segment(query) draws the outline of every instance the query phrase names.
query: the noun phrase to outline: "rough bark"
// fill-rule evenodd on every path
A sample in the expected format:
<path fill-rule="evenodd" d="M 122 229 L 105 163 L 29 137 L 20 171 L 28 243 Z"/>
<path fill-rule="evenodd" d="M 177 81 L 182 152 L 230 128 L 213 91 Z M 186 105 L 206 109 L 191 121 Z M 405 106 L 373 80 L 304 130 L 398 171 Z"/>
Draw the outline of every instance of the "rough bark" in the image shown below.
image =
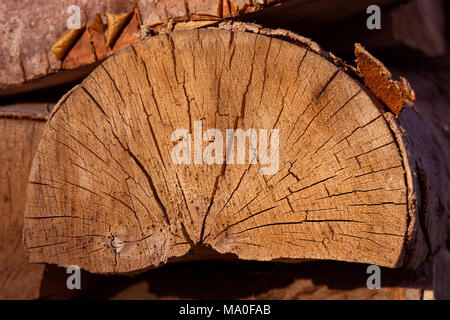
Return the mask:
<path fill-rule="evenodd" d="M 73 0 L 36 2 L 31 0 L 21 1 L 5 0 L 0 5 L 0 28 L 3 32 L 0 44 L 0 60 L 4 62 L 0 68 L 0 97 L 24 92 L 54 85 L 55 81 L 62 83 L 68 82 L 70 78 L 80 79 L 92 70 L 96 64 L 110 54 L 138 40 L 134 35 L 139 29 L 140 25 L 150 26 L 154 32 L 177 29 L 194 28 L 229 18 L 275 22 L 282 21 L 282 26 L 294 21 L 308 22 L 314 19 L 316 30 L 319 24 L 346 19 L 355 14 L 365 14 L 365 10 L 372 1 L 366 0 L 357 2 L 348 0 L 335 1 L 325 0 L 286 0 L 282 1 L 226 0 L 188 0 L 184 1 L 172 0 L 148 1 L 141 0 L 99 1 Z M 67 31 L 66 22 L 69 15 L 66 11 L 69 5 L 79 5 L 82 10 L 82 29 Z M 121 15 L 126 15 L 122 26 L 115 28 L 113 22 Z M 377 3 L 383 6 L 404 2 L 401 0 L 384 0 Z M 260 15 L 251 15 L 259 11 Z M 113 40 L 109 44 L 107 38 Z"/>
<path fill-rule="evenodd" d="M 449 131 L 450 119 L 449 107 L 450 103 L 449 85 L 450 55 L 443 58 L 421 61 L 415 68 L 404 67 L 393 70 L 395 74 L 402 74 L 407 77 L 411 84 L 416 90 L 416 102 L 414 108 L 408 108 L 400 115 L 399 120 L 407 134 L 409 142 L 413 145 L 413 149 L 420 152 L 414 152 L 415 160 L 411 161 L 415 167 L 415 175 L 420 191 L 416 202 L 419 207 L 419 218 L 424 227 L 423 232 L 428 248 L 424 251 L 429 251 L 427 259 L 429 263 L 427 273 L 432 274 L 434 295 L 438 299 L 448 299 L 450 291 L 450 270 L 448 260 L 450 244 L 449 201 L 449 189 L 450 163 L 448 159 L 450 150 L 448 146 L 450 139 Z M 444 219 L 438 224 L 432 216 L 447 217 L 447 224 Z M 442 243 L 447 239 L 447 248 Z"/>
<path fill-rule="evenodd" d="M 188 1 L 169 0 L 153 1 L 135 1 L 131 0 L 109 1 L 88 1 L 84 0 L 68 1 L 47 1 L 43 2 L 6 0 L 1 2 L 0 9 L 2 16 L 0 20 L 0 26 L 3 32 L 0 50 L 0 58 L 4 63 L 0 70 L 0 82 L 2 89 L 1 95 L 29 90 L 28 83 L 61 70 L 72 69 L 101 61 L 108 54 L 138 40 L 132 34 L 138 31 L 139 25 L 143 24 L 158 27 L 165 27 L 173 20 L 187 21 L 204 19 L 212 21 L 216 21 L 223 16 L 232 16 L 222 12 L 223 8 L 217 0 L 205 1 L 192 0 Z M 77 5 L 82 9 L 81 19 L 82 29 L 75 34 L 63 36 L 67 30 L 66 21 L 70 15 L 65 11 L 71 5 Z M 254 4 L 252 0 L 240 0 L 235 3 L 233 14 L 237 16 L 241 12 L 250 12 L 260 8 Z M 132 13 L 132 19 L 126 19 L 124 27 L 115 28 L 109 24 L 109 29 L 105 31 L 104 25 L 107 21 L 107 14 L 110 18 L 108 22 L 112 22 L 114 15 Z M 112 43 L 106 43 L 108 38 L 113 39 Z M 60 77 L 59 81 L 65 81 L 65 77 Z M 56 44 L 59 38 L 61 43 Z"/>
<path fill-rule="evenodd" d="M 171 261 L 195 258 L 195 250 L 207 247 L 219 253 L 250 260 L 290 260 L 321 259 L 371 263 L 389 267 L 418 267 L 436 250 L 443 247 L 449 202 L 444 193 L 447 180 L 431 190 L 431 183 L 423 184 L 424 179 L 434 179 L 433 172 L 427 169 L 438 161 L 420 152 L 419 141 L 414 142 L 414 124 L 417 119 L 404 109 L 397 119 L 375 94 L 373 85 L 364 86 L 358 79 L 377 71 L 350 68 L 332 55 L 324 52 L 315 44 L 288 32 L 267 30 L 253 25 L 230 24 L 215 28 L 176 32 L 149 38 L 133 45 L 107 60 L 60 101 L 48 123 L 31 170 L 25 214 L 24 239 L 30 261 L 52 263 L 64 266 L 74 263 L 89 271 L 99 273 L 123 273 L 136 272 Z M 280 128 L 280 170 L 273 176 L 261 176 L 260 165 L 174 165 L 169 154 L 176 142 L 171 141 L 171 132 L 179 127 L 192 131 L 197 120 L 202 121 L 203 129 Z M 424 138 L 430 149 L 435 147 L 434 141 Z M 448 163 L 442 161 L 440 170 L 448 170 Z M 429 210 L 428 205 L 438 205 L 440 211 Z M 431 161 L 425 166 L 417 166 L 422 161 Z M 440 142 L 448 146 L 448 139 Z"/>

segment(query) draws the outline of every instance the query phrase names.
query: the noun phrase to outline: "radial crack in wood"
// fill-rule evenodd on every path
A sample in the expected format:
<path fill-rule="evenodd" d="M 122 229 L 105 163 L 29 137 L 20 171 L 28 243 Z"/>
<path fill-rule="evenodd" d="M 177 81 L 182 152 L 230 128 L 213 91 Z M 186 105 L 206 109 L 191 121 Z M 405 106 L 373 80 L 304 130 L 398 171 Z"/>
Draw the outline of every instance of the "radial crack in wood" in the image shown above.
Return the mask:
<path fill-rule="evenodd" d="M 304 46 L 264 35 L 209 28 L 176 32 L 145 39 L 109 58 L 60 101 L 47 125 L 32 166 L 28 188 L 25 215 L 24 242 L 31 262 L 46 262 L 64 266 L 75 264 L 89 271 L 99 273 L 129 273 L 156 266 L 189 253 L 192 248 L 207 246 L 222 254 L 233 254 L 242 259 L 267 261 L 280 260 L 322 259 L 369 263 L 390 267 L 402 267 L 407 259 L 406 244 L 416 240 L 413 236 L 418 223 L 408 199 L 413 187 L 407 180 L 403 140 L 396 137 L 396 120 L 388 121 L 373 99 L 360 84 L 332 62 Z M 227 129 L 251 133 L 244 147 L 246 156 L 243 164 L 230 163 L 225 151 Z M 191 164 L 175 164 L 173 151 L 182 141 L 191 146 L 188 159 Z M 249 158 L 252 145 L 257 151 L 256 162 Z M 261 136 L 270 141 L 265 155 Z M 208 151 L 216 163 L 206 165 Z M 268 174 L 261 173 L 271 165 L 277 169 Z M 257 144 L 252 144 L 252 132 L 258 135 Z M 279 148 L 273 143 L 278 129 Z M 260 161 L 267 155 L 272 156 L 269 163 Z M 185 132 L 189 142 L 176 133 Z M 199 143 L 194 136 L 196 131 L 201 133 Z"/>

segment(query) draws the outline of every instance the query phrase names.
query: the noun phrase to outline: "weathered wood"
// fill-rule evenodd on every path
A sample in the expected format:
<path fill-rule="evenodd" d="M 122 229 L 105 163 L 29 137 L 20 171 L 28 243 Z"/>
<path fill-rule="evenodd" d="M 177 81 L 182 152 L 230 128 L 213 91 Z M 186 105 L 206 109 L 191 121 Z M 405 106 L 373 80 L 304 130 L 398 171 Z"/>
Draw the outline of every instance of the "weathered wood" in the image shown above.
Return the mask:
<path fill-rule="evenodd" d="M 73 298 L 86 292 L 105 280 L 82 271 L 82 290 L 69 290 L 66 285 L 67 274 L 65 269 L 43 264 L 30 264 L 26 256 L 22 241 L 23 215 L 29 171 L 34 154 L 43 132 L 44 126 L 53 105 L 52 103 L 19 103 L 12 105 L 0 106 L 0 161 L 1 165 L 0 174 L 0 299 L 66 299 Z"/>
<path fill-rule="evenodd" d="M 0 60 L 4 62 L 0 68 L 0 97 L 26 92 L 41 87 L 50 87 L 53 83 L 48 81 L 47 76 L 54 75 L 53 80 L 67 83 L 67 74 L 58 71 L 86 68 L 104 59 L 107 55 L 117 51 L 126 46 L 137 41 L 135 35 L 140 25 L 150 26 L 155 32 L 184 28 L 194 28 L 229 18 L 272 23 L 271 25 L 287 27 L 289 23 L 298 23 L 302 26 L 309 21 L 315 21 L 315 29 L 325 23 L 346 19 L 356 14 L 364 14 L 365 10 L 372 2 L 368 0 L 355 1 L 349 0 L 332 1 L 328 0 L 269 0 L 265 1 L 243 0 L 188 0 L 184 1 L 174 0 L 144 1 L 146 0 L 95 1 L 73 0 L 39 2 L 6 0 L 0 4 L 0 11 L 5 13 L 5 18 L 0 21 L 0 28 L 4 31 L 0 45 Z M 79 5 L 82 11 L 80 32 L 72 31 L 74 36 L 70 41 L 61 38 L 67 31 L 66 20 L 70 17 L 66 11 L 69 5 Z M 131 19 L 125 19 L 125 26 L 113 28 L 111 19 L 108 27 L 106 16 L 117 16 L 131 14 Z M 403 2 L 403 0 L 383 0 L 376 3 L 385 6 Z M 118 40 L 110 48 L 107 38 Z M 70 73 L 81 79 L 86 73 Z M 254 16 L 255 11 L 261 13 Z"/>
<path fill-rule="evenodd" d="M 23 214 L 29 170 L 36 149 L 44 128 L 44 120 L 47 106 L 41 104 L 0 107 L 0 182 L 0 299 L 33 299 L 39 297 L 40 288 L 44 270 L 44 264 L 29 264 L 25 254 L 22 242 Z"/>
<path fill-rule="evenodd" d="M 24 241 L 31 262 L 45 262 L 66 266 L 74 263 L 89 271 L 99 273 L 123 273 L 136 272 L 174 260 L 183 260 L 198 248 L 210 248 L 221 254 L 229 254 L 248 260 L 283 260 L 326 259 L 378 264 L 383 266 L 415 268 L 427 260 L 428 255 L 444 245 L 445 236 L 441 226 L 447 221 L 448 201 L 441 202 L 440 212 L 423 209 L 432 202 L 424 199 L 423 178 L 433 179 L 426 167 L 416 165 L 422 161 L 433 161 L 432 157 L 422 158 L 409 136 L 414 120 L 396 120 L 371 91 L 355 79 L 354 70 L 313 43 L 287 32 L 267 30 L 259 26 L 223 25 L 224 30 L 214 28 L 176 32 L 149 38 L 130 47 L 111 57 L 60 101 L 48 124 L 31 169 L 25 214 Z M 263 176 L 260 171 L 261 165 L 201 164 L 175 165 L 170 154 L 177 142 L 171 141 L 172 131 L 180 127 L 192 132 L 197 125 L 200 120 L 204 129 L 280 129 L 279 170 L 273 175 Z M 443 197 L 444 188 L 429 189 L 428 199 Z M 237 31 L 247 29 L 256 33 Z"/>
<path fill-rule="evenodd" d="M 405 67 L 394 69 L 394 74 L 403 74 L 411 83 L 416 90 L 416 102 L 414 108 L 408 108 L 399 116 L 399 121 L 406 132 L 408 140 L 413 146 L 413 164 L 420 192 L 416 201 L 419 206 L 419 218 L 424 226 L 423 232 L 428 249 L 423 251 L 429 251 L 427 271 L 433 281 L 434 296 L 438 299 L 447 299 L 450 295 L 450 269 L 448 264 L 450 236 L 449 209 L 450 197 L 448 191 L 450 187 L 448 178 L 450 174 L 450 150 L 448 146 L 450 139 L 449 129 L 450 117 L 448 110 L 450 103 L 448 72 L 450 65 L 450 55 L 447 54 L 444 58 L 419 61 L 417 70 Z M 443 217 L 447 216 L 447 224 L 443 218 L 440 223 L 432 216 Z M 447 248 L 444 244 L 447 240 Z"/>
<path fill-rule="evenodd" d="M 449 250 L 445 248 L 441 248 L 437 253 L 434 258 L 433 273 L 433 282 L 434 294 L 436 299 L 449 300 L 450 298 L 450 271 L 449 267 L 450 263 L 450 254 Z"/>
<path fill-rule="evenodd" d="M 91 1 L 78 0 L 50 1 L 41 2 L 31 1 L 20 2 L 8 0 L 0 3 L 0 11 L 4 13 L 4 19 L 0 19 L 0 28 L 4 30 L 0 47 L 0 59 L 3 63 L 0 69 L 0 95 L 6 95 L 31 90 L 29 82 L 57 72 L 61 70 L 72 69 L 88 65 L 101 60 L 106 57 L 107 51 L 114 52 L 138 40 L 133 35 L 141 24 L 156 26 L 167 26 L 173 19 L 185 21 L 202 19 L 208 19 L 214 21 L 221 18 L 222 12 L 217 0 L 204 1 L 194 0 L 185 1 L 171 0 L 152 1 L 132 0 L 108 1 L 99 0 Z M 66 11 L 71 4 L 81 7 L 81 25 L 83 29 L 75 35 L 73 41 L 61 41 L 57 44 L 58 40 L 67 30 L 66 21 L 70 16 Z M 106 16 L 112 17 L 121 14 L 133 14 L 133 18 L 126 21 L 126 26 L 114 29 L 111 24 L 104 33 L 107 21 Z M 249 12 L 253 11 L 257 8 L 252 0 L 238 0 L 235 8 Z M 116 39 L 118 45 L 110 47 L 107 38 Z M 59 81 L 64 81 L 64 77 L 58 77 Z M 109 19 L 110 25 L 114 19 Z M 235 14 L 240 14 L 238 10 Z"/>

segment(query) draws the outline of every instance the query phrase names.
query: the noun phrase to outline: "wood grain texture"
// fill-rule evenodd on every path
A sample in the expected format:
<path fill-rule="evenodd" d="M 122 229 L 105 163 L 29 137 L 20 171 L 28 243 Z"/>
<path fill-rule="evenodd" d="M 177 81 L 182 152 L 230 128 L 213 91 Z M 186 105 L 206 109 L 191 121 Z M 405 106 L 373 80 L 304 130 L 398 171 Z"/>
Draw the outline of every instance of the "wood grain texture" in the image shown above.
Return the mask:
<path fill-rule="evenodd" d="M 129 273 L 160 265 L 173 258 L 185 256 L 192 248 L 207 247 L 248 260 L 287 260 L 322 259 L 372 263 L 389 267 L 405 266 L 409 252 L 425 243 L 416 233 L 421 224 L 408 198 L 418 188 L 408 180 L 407 154 L 396 120 L 383 113 L 373 95 L 340 68 L 305 44 L 296 44 L 263 35 L 210 28 L 178 32 L 149 38 L 130 47 L 111 57 L 61 100 L 48 123 L 31 171 L 25 215 L 24 240 L 31 262 L 47 262 L 63 266 L 74 264 L 95 273 Z M 257 165 L 175 165 L 169 156 L 174 144 L 170 139 L 172 131 L 177 128 L 192 130 L 195 120 L 201 120 L 204 128 L 232 129 L 265 128 L 280 128 L 280 164 L 278 174 L 262 176 Z M 426 258 L 421 256 L 409 267 L 415 267 Z"/>
<path fill-rule="evenodd" d="M 87 65 L 95 62 L 96 58 L 100 60 L 104 58 L 106 33 L 86 27 L 83 36 L 76 43 L 63 50 L 60 58 L 67 54 L 67 62 L 59 62 L 51 51 L 52 45 L 67 31 L 66 20 L 70 17 L 66 10 L 71 5 L 79 6 L 81 10 L 81 23 L 82 27 L 93 24 L 100 14 L 101 24 L 106 24 L 106 13 L 116 15 L 135 12 L 144 19 L 138 22 L 148 25 L 156 25 L 167 24 L 169 20 L 177 18 L 187 18 L 192 14 L 204 13 L 209 14 L 207 6 L 211 4 L 218 5 L 217 0 L 205 1 L 194 0 L 185 2 L 176 0 L 146 1 L 135 1 L 131 0 L 109 1 L 97 0 L 93 1 L 79 0 L 49 1 L 39 2 L 28 0 L 19 3 L 13 0 L 5 0 L 0 5 L 1 12 L 0 21 L 1 36 L 0 59 L 4 63 L 0 70 L 0 89 L 20 86 L 24 91 L 23 84 L 38 79 L 62 69 L 70 69 Z M 125 30 L 116 30 L 115 34 L 123 44 L 125 40 L 127 45 L 137 40 L 131 33 L 121 32 Z M 91 55 L 95 50 L 96 56 Z M 118 46 L 116 50 L 122 48 Z M 120 39 L 122 35 L 124 39 Z"/>
<path fill-rule="evenodd" d="M 13 106 L 7 112 L 5 107 L 0 108 L 0 131 L 1 135 L 0 144 L 0 250 L 0 299 L 33 299 L 38 297 L 45 266 L 41 264 L 29 264 L 25 254 L 22 242 L 23 214 L 29 170 L 37 146 L 43 132 L 45 122 L 35 116 L 45 114 L 46 106 L 33 106 L 30 118 L 24 111 L 31 106 L 19 106 L 20 113 L 15 113 Z"/>
<path fill-rule="evenodd" d="M 151 26 L 155 32 L 171 30 L 178 24 L 182 27 L 202 25 L 198 21 L 207 21 L 211 23 L 225 19 L 243 19 L 247 21 L 256 20 L 277 23 L 280 27 L 280 20 L 284 23 L 316 21 L 316 26 L 328 22 L 345 19 L 354 14 L 365 14 L 365 10 L 372 2 L 368 0 L 351 1 L 347 0 L 334 1 L 326 0 L 273 0 L 269 1 L 237 0 L 233 1 L 227 0 L 161 0 L 157 1 L 137 0 L 124 0 L 106 1 L 102 0 L 24 1 L 5 0 L 0 3 L 0 30 L 4 30 L 0 34 L 0 60 L 4 62 L 0 68 L 0 97 L 29 91 L 35 88 L 35 80 L 42 86 L 49 88 L 52 84 L 46 80 L 49 75 L 55 75 L 60 82 L 64 82 L 65 78 L 59 71 L 86 67 L 104 59 L 107 55 L 135 42 L 137 38 L 133 35 L 141 25 Z M 50 49 L 67 30 L 66 21 L 70 16 L 66 11 L 69 5 L 78 5 L 81 9 L 81 25 L 83 29 L 82 35 L 59 50 L 62 55 L 55 56 Z M 106 14 L 119 15 L 133 13 L 133 19 L 129 20 L 125 26 L 116 30 L 114 36 L 117 40 L 117 45 L 109 51 L 106 46 L 107 28 L 93 28 L 89 26 L 106 27 Z M 377 3 L 383 6 L 405 2 L 402 0 L 382 0 Z"/>

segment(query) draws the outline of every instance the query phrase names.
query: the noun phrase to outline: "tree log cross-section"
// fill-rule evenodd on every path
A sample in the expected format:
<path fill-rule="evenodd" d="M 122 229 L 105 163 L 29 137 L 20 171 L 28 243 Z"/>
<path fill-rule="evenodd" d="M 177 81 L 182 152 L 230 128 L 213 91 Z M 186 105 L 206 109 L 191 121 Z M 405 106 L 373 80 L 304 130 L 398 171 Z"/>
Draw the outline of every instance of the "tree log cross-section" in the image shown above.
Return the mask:
<path fill-rule="evenodd" d="M 420 206 L 414 204 L 420 188 L 413 168 L 410 147 L 396 118 L 382 107 L 376 96 L 330 55 L 320 53 L 311 42 L 291 41 L 283 36 L 213 28 L 173 32 L 147 38 L 128 47 L 107 59 L 82 82 L 61 99 L 48 121 L 31 168 L 25 208 L 24 241 L 30 262 L 43 262 L 66 266 L 74 264 L 93 273 L 127 273 L 136 272 L 190 256 L 197 249 L 202 248 L 248 260 L 271 261 L 335 260 L 375 264 L 393 268 L 404 266 L 415 268 L 424 261 L 434 245 L 427 246 L 426 227 L 420 223 L 434 218 L 419 216 Z M 240 152 L 243 145 L 245 160 L 239 162 Z"/>

